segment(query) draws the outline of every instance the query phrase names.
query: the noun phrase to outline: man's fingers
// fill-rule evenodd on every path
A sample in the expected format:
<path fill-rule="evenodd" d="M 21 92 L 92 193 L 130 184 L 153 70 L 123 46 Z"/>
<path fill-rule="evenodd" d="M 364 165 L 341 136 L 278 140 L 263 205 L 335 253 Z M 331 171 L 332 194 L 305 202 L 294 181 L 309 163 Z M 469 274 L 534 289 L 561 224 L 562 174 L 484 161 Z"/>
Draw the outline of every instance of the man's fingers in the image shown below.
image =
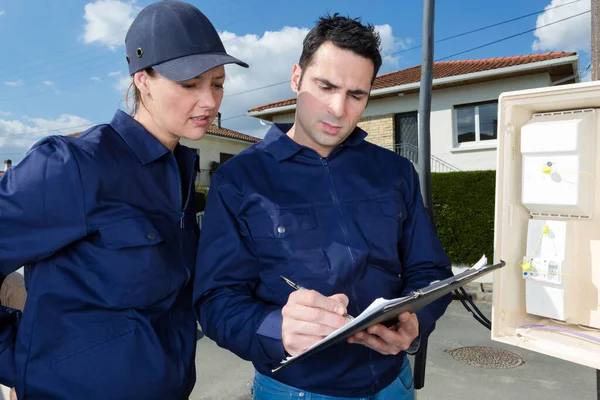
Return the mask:
<path fill-rule="evenodd" d="M 385 342 L 394 347 L 400 350 L 407 350 L 410 346 L 410 344 L 414 338 L 409 333 L 402 330 L 397 330 L 388 328 L 382 325 L 376 325 L 370 328 L 369 328 L 368 332 L 381 338 Z"/>
<path fill-rule="evenodd" d="M 347 307 L 349 303 L 349 301 L 348 297 L 344 294 L 335 294 L 329 297 L 329 298 L 341 304 L 344 308 L 344 314 L 346 311 Z"/>
<path fill-rule="evenodd" d="M 292 293 L 289 298 L 288 302 L 291 301 L 296 304 L 302 305 L 315 308 L 319 308 L 342 315 L 345 314 L 345 306 L 337 298 L 333 299 L 325 296 L 313 290 L 300 290 Z M 333 296 L 339 296 L 338 294 Z M 347 304 L 347 297 L 346 302 Z"/>
<path fill-rule="evenodd" d="M 296 305 L 294 306 L 285 306 L 282 312 L 284 319 L 289 319 L 298 322 L 309 322 L 323 325 L 335 329 L 345 325 L 346 321 L 341 315 L 320 308 L 316 308 L 307 306 Z"/>
<path fill-rule="evenodd" d="M 295 355 L 303 351 L 308 348 L 322 339 L 322 336 L 317 336 L 305 335 L 293 334 L 295 335 L 286 336 L 282 337 L 283 341 L 284 349 L 291 355 Z"/>
<path fill-rule="evenodd" d="M 401 349 L 390 344 L 386 342 L 377 336 L 365 333 L 361 335 L 356 335 L 348 340 L 349 343 L 354 343 L 363 345 L 382 354 L 387 355 L 395 355 L 399 353 Z"/>
<path fill-rule="evenodd" d="M 404 323 L 410 320 L 414 314 L 413 314 L 409 312 L 405 312 L 398 315 L 398 319 L 400 323 Z"/>
<path fill-rule="evenodd" d="M 284 326 L 281 327 L 291 334 L 306 335 L 324 337 L 328 335 L 337 329 L 337 328 L 317 323 L 299 320 L 287 320 L 283 322 Z"/>

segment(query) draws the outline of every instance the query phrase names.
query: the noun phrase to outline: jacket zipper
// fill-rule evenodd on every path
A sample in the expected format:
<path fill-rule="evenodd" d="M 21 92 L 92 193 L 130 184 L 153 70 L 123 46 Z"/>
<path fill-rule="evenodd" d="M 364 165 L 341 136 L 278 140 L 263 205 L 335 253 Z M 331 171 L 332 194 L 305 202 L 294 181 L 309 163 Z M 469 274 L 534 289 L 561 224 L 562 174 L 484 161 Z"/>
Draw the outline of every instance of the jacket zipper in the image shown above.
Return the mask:
<path fill-rule="evenodd" d="M 330 182 L 330 193 L 337 212 L 340 220 L 340 224 L 348 253 L 350 257 L 352 264 L 353 269 L 356 270 L 356 260 L 353 252 L 350 246 L 350 242 L 348 232 L 343 213 L 335 188 L 328 161 L 326 158 L 321 158 L 321 161 L 329 178 Z M 355 291 L 353 285 L 352 290 L 354 298 L 356 305 L 356 296 Z M 358 313 L 358 307 L 356 311 Z"/>
<path fill-rule="evenodd" d="M 182 183 L 180 171 L 177 161 L 173 152 L 171 152 L 170 155 L 172 159 L 176 170 L 179 193 L 179 200 L 178 205 L 179 215 L 178 213 L 180 224 L 180 228 L 184 228 L 184 209 L 183 198 Z"/>
<path fill-rule="evenodd" d="M 184 219 L 186 210 L 190 200 L 189 200 L 191 196 L 189 190 L 186 199 L 185 204 L 183 204 L 183 196 L 182 183 L 180 171 L 178 163 L 172 151 L 170 155 L 174 163 L 177 175 L 177 179 L 179 191 L 179 205 L 178 203 L 179 214 L 180 228 L 184 230 L 185 226 Z M 182 357 L 182 342 L 180 336 L 176 330 L 175 332 L 178 352 L 179 356 L 180 372 L 180 377 L 182 385 L 185 383 L 186 367 Z M 184 266 L 186 273 L 186 280 L 184 286 L 187 284 L 191 276 L 191 272 L 184 262 Z M 183 251 L 183 244 L 180 240 L 180 250 Z M 188 189 L 191 190 L 191 182 Z M 192 170 L 192 176 L 193 174 L 193 168 Z"/>
<path fill-rule="evenodd" d="M 330 193 L 340 220 L 340 223 L 347 249 L 351 259 L 353 270 L 356 270 L 356 260 L 353 252 L 350 246 L 349 236 L 342 209 L 338 198 L 327 158 L 321 158 L 321 161 L 330 180 Z M 358 304 L 356 291 L 354 285 L 351 285 L 351 293 L 353 297 L 354 304 Z M 372 373 L 374 380 L 377 380 L 377 375 L 374 364 L 370 362 L 369 367 Z M 359 310 L 357 305 L 355 312 L 357 316 L 359 314 Z"/>

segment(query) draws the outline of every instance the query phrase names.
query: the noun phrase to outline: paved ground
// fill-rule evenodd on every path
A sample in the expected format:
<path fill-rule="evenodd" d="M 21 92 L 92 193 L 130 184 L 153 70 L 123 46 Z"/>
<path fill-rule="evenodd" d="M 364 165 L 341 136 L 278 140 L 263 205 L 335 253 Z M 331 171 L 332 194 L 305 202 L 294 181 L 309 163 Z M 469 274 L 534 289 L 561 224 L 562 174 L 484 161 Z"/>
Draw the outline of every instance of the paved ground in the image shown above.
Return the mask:
<path fill-rule="evenodd" d="M 438 324 L 437 329 L 430 340 L 425 387 L 416 393 L 419 400 L 474 399 L 497 400 L 550 400 L 557 399 L 580 400 L 596 400 L 596 374 L 592 369 L 499 343 L 490 341 L 490 333 L 470 316 L 459 303 L 453 302 Z M 251 364 L 218 347 L 209 339 L 205 337 L 199 340 L 197 358 L 198 381 L 191 400 L 251 400 L 250 392 L 253 370 Z M 484 346 L 508 350 L 520 356 L 524 362 L 521 366 L 510 369 L 481 369 L 456 361 L 447 351 L 465 346 Z M 486 315 L 491 315 L 489 302 L 477 302 Z"/>

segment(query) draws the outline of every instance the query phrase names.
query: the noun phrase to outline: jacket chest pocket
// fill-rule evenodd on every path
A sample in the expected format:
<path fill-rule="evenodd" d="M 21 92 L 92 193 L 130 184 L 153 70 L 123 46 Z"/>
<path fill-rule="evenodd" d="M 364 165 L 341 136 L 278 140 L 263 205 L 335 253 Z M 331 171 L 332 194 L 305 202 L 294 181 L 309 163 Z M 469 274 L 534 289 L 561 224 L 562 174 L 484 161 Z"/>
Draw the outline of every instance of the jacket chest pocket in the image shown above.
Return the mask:
<path fill-rule="evenodd" d="M 292 209 L 278 209 L 267 212 L 263 212 L 244 217 L 261 265 L 260 271 L 261 279 L 267 284 L 275 284 L 280 286 L 282 282 L 280 275 L 284 275 L 292 279 L 297 279 L 309 288 L 311 281 L 326 279 L 329 275 L 329 264 L 322 248 L 322 241 L 318 227 L 318 221 L 313 208 L 294 208 Z"/>
<path fill-rule="evenodd" d="M 405 210 L 401 205 L 390 199 L 383 199 L 357 205 L 354 215 L 354 222 L 366 245 L 370 260 L 368 262 L 372 264 L 385 265 L 398 265 L 399 261 L 398 247 L 402 234 L 402 222 L 404 218 Z"/>
<path fill-rule="evenodd" d="M 124 219 L 99 227 L 99 240 L 97 241 L 99 262 L 95 263 L 97 280 L 101 285 L 99 289 L 103 298 L 118 306 L 131 307 L 150 305 L 170 294 L 172 283 L 172 275 L 170 266 L 180 263 L 180 251 L 175 234 L 170 234 L 169 227 L 165 221 L 153 220 L 143 217 L 133 217 Z"/>

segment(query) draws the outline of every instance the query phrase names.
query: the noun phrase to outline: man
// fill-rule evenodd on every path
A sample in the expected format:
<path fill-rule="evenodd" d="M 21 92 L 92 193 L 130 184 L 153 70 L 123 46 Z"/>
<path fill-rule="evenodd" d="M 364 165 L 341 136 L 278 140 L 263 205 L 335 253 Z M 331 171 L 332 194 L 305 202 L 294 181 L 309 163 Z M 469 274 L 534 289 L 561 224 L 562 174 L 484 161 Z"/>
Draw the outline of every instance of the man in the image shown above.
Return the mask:
<path fill-rule="evenodd" d="M 392 329 L 377 325 L 350 338 L 347 344 L 333 346 L 276 374 L 270 373 L 286 356 L 297 354 L 346 323 L 343 314 L 358 315 L 375 299 L 399 297 L 437 280 L 451 276 L 450 265 L 423 205 L 416 172 L 408 160 L 365 141 L 366 133 L 356 126 L 368 103 L 369 93 L 381 63 L 380 39 L 373 27 L 336 15 L 321 19 L 305 38 L 302 56 L 292 71 L 291 87 L 297 95 L 295 124 L 275 124 L 263 141 L 246 150 L 219 168 L 212 177 L 197 260 L 194 302 L 204 332 L 221 346 L 252 362 L 256 369 L 254 389 L 255 399 L 277 399 L 290 398 L 333 399 L 337 398 L 410 399 L 414 398 L 412 376 L 405 351 L 417 349 L 419 333 L 428 332 L 447 306 L 451 298 L 445 297 L 414 314 L 405 313 L 398 316 L 398 322 Z M 309 290 L 293 291 L 280 276 L 286 277 Z"/>

